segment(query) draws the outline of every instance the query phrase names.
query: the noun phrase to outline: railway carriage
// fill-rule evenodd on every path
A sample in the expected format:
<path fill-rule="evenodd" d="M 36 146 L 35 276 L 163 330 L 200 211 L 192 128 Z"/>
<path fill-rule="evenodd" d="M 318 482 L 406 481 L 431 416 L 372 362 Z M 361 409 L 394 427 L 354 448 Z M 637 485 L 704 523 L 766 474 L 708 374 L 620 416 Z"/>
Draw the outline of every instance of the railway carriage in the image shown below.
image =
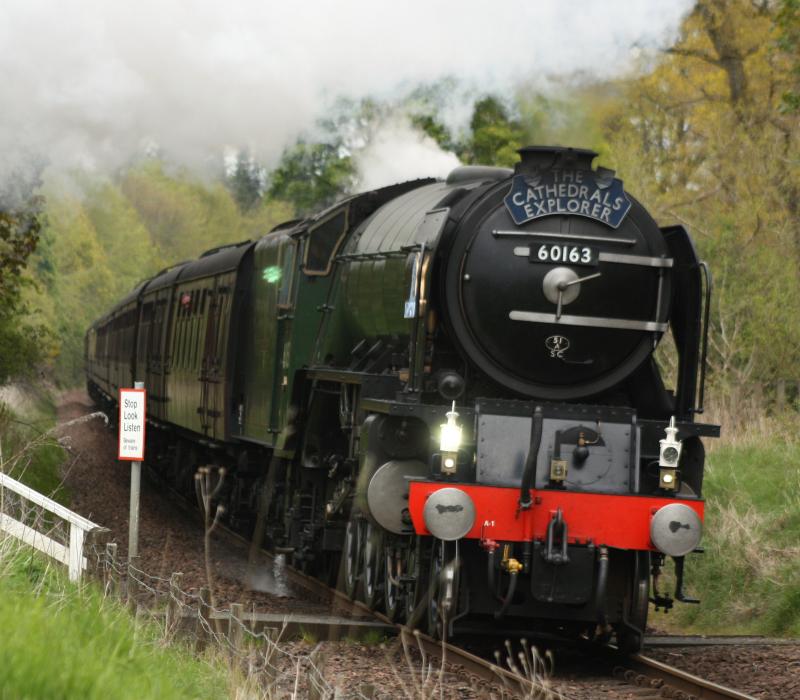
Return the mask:
<path fill-rule="evenodd" d="M 683 226 L 660 228 L 609 169 L 591 167 L 596 153 L 578 148 L 528 147 L 515 168 L 459 167 L 445 180 L 419 180 L 348 197 L 316 216 L 285 223 L 258 240 L 221 247 L 148 279 L 88 330 L 86 346 L 87 387 L 94 400 L 113 410 L 120 388 L 143 378 L 149 390 L 148 457 L 156 469 L 187 491 L 199 464 L 225 467 L 220 502 L 231 522 L 291 554 L 294 565 L 321 576 L 338 577 L 350 595 L 440 635 L 498 631 L 608 639 L 636 649 L 645 628 L 649 598 L 668 608 L 674 597 L 652 586 L 668 556 L 675 559 L 678 599 L 683 601 L 683 558 L 699 546 L 703 515 L 702 485 L 704 454 L 701 438 L 718 436 L 719 427 L 696 422 L 702 401 L 710 278 Z M 665 333 L 674 345 L 677 370 L 674 390 L 666 390 L 654 353 Z"/>

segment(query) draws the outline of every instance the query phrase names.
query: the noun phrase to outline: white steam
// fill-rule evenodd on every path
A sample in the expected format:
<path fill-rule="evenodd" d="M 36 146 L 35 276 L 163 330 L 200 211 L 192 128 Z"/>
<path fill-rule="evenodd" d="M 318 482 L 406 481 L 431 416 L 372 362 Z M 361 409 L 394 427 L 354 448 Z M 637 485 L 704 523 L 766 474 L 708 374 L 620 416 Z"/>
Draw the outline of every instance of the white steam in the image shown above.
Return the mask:
<path fill-rule="evenodd" d="M 394 183 L 425 177 L 436 177 L 445 178 L 451 170 L 460 164 L 458 159 L 454 154 L 442 150 L 433 139 L 413 128 L 407 120 L 394 119 L 380 126 L 364 149 L 353 155 L 359 175 L 358 190 L 371 190 Z"/>
<path fill-rule="evenodd" d="M 594 0 L 567 2 L 560 0 L 516 0 L 490 5 L 480 1 L 410 0 L 403 3 L 345 0 L 295 3 L 258 0 L 194 0 L 115 2 L 104 0 L 5 0 L 0 25 L 0 82 L 4 96 L 0 117 L 0 181 L 32 158 L 44 157 L 56 168 L 112 169 L 155 146 L 172 161 L 195 169 L 217 161 L 224 147 L 248 147 L 263 164 L 273 165 L 283 148 L 302 132 L 310 129 L 337 96 L 395 96 L 399 89 L 449 76 L 473 84 L 477 91 L 503 91 L 519 81 L 582 71 L 605 78 L 629 68 L 633 47 L 654 47 L 670 39 L 693 0 Z"/>

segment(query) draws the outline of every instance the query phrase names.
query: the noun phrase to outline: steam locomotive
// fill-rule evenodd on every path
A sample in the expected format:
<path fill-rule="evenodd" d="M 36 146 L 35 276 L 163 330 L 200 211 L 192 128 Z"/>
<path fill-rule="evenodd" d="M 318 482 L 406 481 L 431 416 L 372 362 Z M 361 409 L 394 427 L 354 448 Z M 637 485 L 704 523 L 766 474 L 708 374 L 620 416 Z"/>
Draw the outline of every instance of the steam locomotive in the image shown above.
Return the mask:
<path fill-rule="evenodd" d="M 457 167 L 446 180 L 417 180 L 348 197 L 314 216 L 282 224 L 258 240 L 223 246 L 149 278 L 87 330 L 85 355 L 88 392 L 97 403 L 114 412 L 120 388 L 143 379 L 148 390 L 148 459 L 169 481 L 189 492 L 199 465 L 217 465 L 224 483 L 217 497 L 229 522 L 289 554 L 295 567 L 339 581 L 348 593 L 391 616 L 443 636 L 487 631 L 610 639 L 631 650 L 640 647 L 650 600 L 668 609 L 674 599 L 692 602 L 683 592 L 683 558 L 699 547 L 703 517 L 703 437 L 718 437 L 718 426 L 694 422 L 702 409 L 710 277 L 683 226 L 660 228 L 609 169 L 592 167 L 596 152 L 560 147 L 527 147 L 515 168 Z M 673 359 L 675 390 L 667 390 L 654 353 L 661 340 Z M 677 585 L 674 595 L 658 590 L 657 581 L 668 556 L 674 559 Z"/>

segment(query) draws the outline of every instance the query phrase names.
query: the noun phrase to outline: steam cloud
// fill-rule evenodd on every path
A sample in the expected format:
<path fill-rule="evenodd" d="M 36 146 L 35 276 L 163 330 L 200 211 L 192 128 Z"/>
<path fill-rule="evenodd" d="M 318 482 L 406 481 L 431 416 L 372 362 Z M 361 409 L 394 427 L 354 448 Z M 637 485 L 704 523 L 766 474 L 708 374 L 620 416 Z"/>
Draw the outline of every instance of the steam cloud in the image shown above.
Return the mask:
<path fill-rule="evenodd" d="M 204 168 L 227 147 L 248 147 L 263 164 L 274 165 L 283 148 L 316 121 L 337 96 L 390 96 L 417 83 L 452 75 L 488 92 L 510 87 L 518 80 L 582 71 L 604 78 L 629 68 L 633 46 L 656 47 L 671 39 L 693 0 L 595 0 L 581 2 L 515 0 L 490 6 L 478 1 L 413 0 L 403 3 L 319 0 L 313 3 L 270 3 L 260 0 L 227 2 L 139 0 L 125 3 L 85 0 L 57 3 L 47 0 L 5 0 L 0 25 L 0 75 L 4 98 L 0 118 L 0 181 L 6 180 L 31 160 L 45 158 L 53 168 L 108 171 L 155 147 L 172 161 L 190 168 Z M 446 165 L 441 153 L 433 157 L 432 144 L 411 135 L 408 127 L 392 122 L 362 159 L 364 183 L 386 179 L 374 170 L 389 147 L 388 134 L 421 156 L 417 162 L 438 171 Z M 409 167 L 414 170 L 415 158 L 408 156 Z"/>
<path fill-rule="evenodd" d="M 408 122 L 395 119 L 381 126 L 367 146 L 356 154 L 355 162 L 359 173 L 359 189 L 368 190 L 417 177 L 446 177 L 451 170 L 459 165 L 459 160 L 454 154 L 443 151 L 433 139 L 413 129 Z"/>

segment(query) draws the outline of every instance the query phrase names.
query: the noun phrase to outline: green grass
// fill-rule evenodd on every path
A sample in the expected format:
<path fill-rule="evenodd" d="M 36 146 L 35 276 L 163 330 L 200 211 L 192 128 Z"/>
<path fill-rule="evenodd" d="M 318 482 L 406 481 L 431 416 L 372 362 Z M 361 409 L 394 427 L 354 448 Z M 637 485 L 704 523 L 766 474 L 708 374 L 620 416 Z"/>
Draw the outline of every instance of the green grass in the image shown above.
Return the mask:
<path fill-rule="evenodd" d="M 29 393 L 30 407 L 24 415 L 19 415 L 4 404 L 0 404 L 0 443 L 2 447 L 3 462 L 2 467 L 3 471 L 34 489 L 65 505 L 69 505 L 69 493 L 62 483 L 60 468 L 67 456 L 66 452 L 58 443 L 56 438 L 46 433 L 55 425 L 56 411 L 52 397 L 40 389 L 31 388 Z"/>
<path fill-rule="evenodd" d="M 180 642 L 165 643 L 163 628 L 152 622 L 134 619 L 125 607 L 111 599 L 105 599 L 95 585 L 77 586 L 66 580 L 66 571 L 29 548 L 0 537 L 0 698 L 128 699 L 155 698 L 228 698 L 231 678 L 226 663 L 212 666 L 213 654 L 204 662 Z M 43 436 L 55 423 L 55 406 L 47 394 L 32 388 L 27 408 L 22 416 L 0 404 L 0 437 L 5 471 L 35 489 L 69 505 L 69 493 L 61 486 L 60 467 L 67 455 L 54 438 Z"/>
<path fill-rule="evenodd" d="M 722 447 L 708 456 L 704 492 L 707 501 L 704 541 L 705 554 L 687 556 L 686 574 L 690 593 L 701 599 L 701 606 L 677 604 L 670 616 L 651 615 L 652 626 L 707 633 L 742 633 L 800 637 L 800 444 L 787 443 L 779 434 L 772 434 L 760 444 Z"/>
<path fill-rule="evenodd" d="M 145 698 L 222 698 L 228 695 L 225 668 L 217 669 L 197 658 L 179 644 L 163 643 L 163 631 L 153 623 L 135 621 L 123 606 L 102 596 L 94 586 L 78 587 L 64 580 L 63 573 L 47 566 L 41 558 L 28 550 L 11 548 L 6 540 L 0 566 L 0 685 L 0 698 L 140 699 Z"/>

